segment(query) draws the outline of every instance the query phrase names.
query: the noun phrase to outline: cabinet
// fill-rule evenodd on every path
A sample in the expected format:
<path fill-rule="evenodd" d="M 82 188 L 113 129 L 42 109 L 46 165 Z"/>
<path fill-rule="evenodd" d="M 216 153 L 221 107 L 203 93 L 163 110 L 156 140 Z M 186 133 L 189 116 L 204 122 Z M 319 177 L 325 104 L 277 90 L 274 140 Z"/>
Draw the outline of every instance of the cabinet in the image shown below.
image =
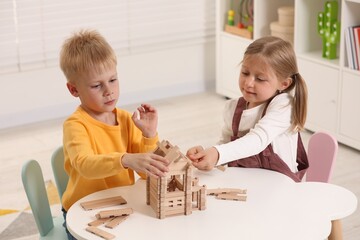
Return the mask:
<path fill-rule="evenodd" d="M 270 23 L 278 19 L 277 9 L 282 6 L 294 6 L 295 19 L 294 30 L 294 47 L 298 60 L 299 71 L 307 83 L 309 93 L 308 106 L 308 115 L 306 128 L 311 131 L 327 131 L 331 133 L 342 143 L 360 150 L 360 109 L 357 105 L 360 101 L 360 71 L 353 70 L 348 67 L 345 42 L 345 29 L 350 26 L 360 25 L 360 0 L 338 0 L 339 6 L 338 18 L 341 24 L 341 34 L 337 54 L 338 58 L 331 60 L 322 57 L 322 40 L 317 31 L 317 21 L 318 13 L 324 11 L 325 0 L 254 0 L 253 11 L 254 15 L 253 40 L 270 34 Z M 224 31 L 224 25 L 227 19 L 227 13 L 233 0 L 217 0 L 216 51 L 217 55 L 216 70 L 216 92 L 230 98 L 240 97 L 240 93 L 238 88 L 239 66 L 246 48 L 252 40 L 230 34 Z M 240 2 L 235 0 L 233 4 L 237 6 Z"/>

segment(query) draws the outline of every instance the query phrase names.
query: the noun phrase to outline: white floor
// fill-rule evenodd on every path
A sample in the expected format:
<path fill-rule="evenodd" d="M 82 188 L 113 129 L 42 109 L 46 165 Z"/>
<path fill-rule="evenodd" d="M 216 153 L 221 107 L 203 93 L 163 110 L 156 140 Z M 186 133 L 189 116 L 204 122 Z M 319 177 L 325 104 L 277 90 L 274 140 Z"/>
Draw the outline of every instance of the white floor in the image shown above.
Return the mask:
<path fill-rule="evenodd" d="M 56 120 L 39 123 L 0 131 L 0 188 L 1 192 L 0 205 L 0 209 L 7 209 L 22 210 L 28 205 L 21 181 L 21 168 L 23 163 L 30 159 L 36 159 L 42 167 L 45 180 L 53 180 L 53 176 L 50 161 L 50 156 L 55 149 L 62 144 L 62 125 L 63 119 L 56 119 Z M 151 102 L 159 110 L 159 135 L 161 139 L 167 139 L 172 143 L 179 146 L 181 150 L 185 152 L 190 147 L 196 145 L 210 146 L 216 143 L 219 137 L 222 120 L 222 111 L 225 99 L 222 97 L 213 93 L 202 93 L 188 96 L 184 96 Z M 331 183 L 345 187 L 355 193 L 359 200 L 360 192 L 360 152 L 347 147 L 340 144 L 337 162 Z M 359 239 L 360 233 L 360 208 L 355 213 L 343 220 L 344 239 L 354 240 Z M 8 225 L 11 220 L 11 213 L 0 218 L 0 232 Z M 305 132 L 302 134 L 305 146 L 311 133 Z M 134 111 L 136 106 L 125 106 L 124 108 L 130 111 Z"/>

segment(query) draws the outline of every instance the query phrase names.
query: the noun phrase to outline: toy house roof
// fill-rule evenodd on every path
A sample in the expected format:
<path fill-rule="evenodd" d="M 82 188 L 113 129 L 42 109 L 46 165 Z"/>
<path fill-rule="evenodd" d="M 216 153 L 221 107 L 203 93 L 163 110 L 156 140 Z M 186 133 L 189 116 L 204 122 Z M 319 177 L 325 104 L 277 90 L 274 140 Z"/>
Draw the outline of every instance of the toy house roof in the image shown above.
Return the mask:
<path fill-rule="evenodd" d="M 174 171 L 182 171 L 186 170 L 189 166 L 193 166 L 190 160 L 184 155 L 180 152 L 179 148 L 176 146 L 171 145 L 167 140 L 163 140 L 162 142 L 158 143 L 158 147 L 154 150 L 154 153 L 164 157 L 171 162 L 170 163 L 168 167 L 169 167 L 170 171 L 169 170 L 170 173 Z"/>

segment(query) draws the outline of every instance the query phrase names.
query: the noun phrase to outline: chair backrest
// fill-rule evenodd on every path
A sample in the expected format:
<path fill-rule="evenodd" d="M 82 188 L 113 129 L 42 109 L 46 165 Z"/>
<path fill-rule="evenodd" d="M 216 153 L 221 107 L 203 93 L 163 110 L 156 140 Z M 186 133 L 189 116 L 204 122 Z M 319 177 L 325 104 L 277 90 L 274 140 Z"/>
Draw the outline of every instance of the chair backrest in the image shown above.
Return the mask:
<path fill-rule="evenodd" d="M 310 137 L 308 145 L 308 152 L 309 168 L 306 174 L 306 181 L 329 182 L 333 171 L 337 155 L 338 147 L 338 143 L 336 139 L 331 134 L 324 132 L 316 132 Z"/>
<path fill-rule="evenodd" d="M 22 180 L 25 191 L 34 217 L 40 234 L 41 236 L 45 236 L 54 228 L 54 224 L 51 212 L 45 185 L 41 168 L 38 162 L 34 160 L 30 160 L 24 164 L 22 168 Z"/>
<path fill-rule="evenodd" d="M 64 166 L 64 157 L 63 148 L 62 146 L 57 148 L 54 152 L 51 157 L 51 163 L 55 181 L 60 199 L 61 199 L 63 194 L 66 189 L 69 177 L 65 171 Z"/>

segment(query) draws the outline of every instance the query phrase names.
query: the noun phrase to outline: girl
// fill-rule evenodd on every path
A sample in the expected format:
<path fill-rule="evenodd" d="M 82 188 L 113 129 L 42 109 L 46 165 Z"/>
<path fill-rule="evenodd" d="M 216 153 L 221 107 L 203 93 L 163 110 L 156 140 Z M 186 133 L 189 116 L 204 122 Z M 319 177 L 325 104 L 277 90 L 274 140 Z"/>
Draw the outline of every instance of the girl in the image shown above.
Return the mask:
<path fill-rule="evenodd" d="M 307 157 L 301 140 L 299 131 L 303 129 L 306 120 L 307 104 L 307 90 L 306 85 L 298 70 L 295 53 L 290 43 L 276 37 L 268 36 L 256 40 L 248 46 L 243 59 L 239 80 L 239 87 L 242 94 L 241 98 L 228 101 L 224 111 L 224 125 L 219 145 L 207 149 L 197 146 L 190 148 L 187 152 L 187 156 L 192 160 L 195 167 L 202 170 L 211 170 L 216 164 L 220 165 L 227 164 L 232 167 L 258 167 L 277 171 L 286 174 L 295 181 L 300 181 L 308 167 Z"/>

